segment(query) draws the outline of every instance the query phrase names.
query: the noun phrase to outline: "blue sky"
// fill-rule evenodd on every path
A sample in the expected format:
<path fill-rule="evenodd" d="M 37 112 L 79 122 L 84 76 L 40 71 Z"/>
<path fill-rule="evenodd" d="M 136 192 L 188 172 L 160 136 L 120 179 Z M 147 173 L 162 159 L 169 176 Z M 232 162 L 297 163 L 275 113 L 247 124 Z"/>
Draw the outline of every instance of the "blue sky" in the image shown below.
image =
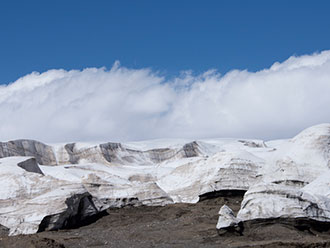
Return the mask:
<path fill-rule="evenodd" d="M 53 68 L 80 69 L 88 67 L 111 67 L 116 59 L 124 66 L 131 68 L 142 68 L 149 67 L 168 76 L 176 75 L 183 70 L 192 70 L 198 73 L 214 68 L 223 73 L 235 68 L 255 71 L 268 67 L 276 61 L 283 61 L 292 55 L 308 54 L 330 48 L 330 1 L 239 1 L 235 0 L 225 1 L 146 1 L 142 0 L 136 1 L 73 1 L 16 1 L 0 1 L 0 84 L 9 83 L 33 71 L 42 72 Z"/>
<path fill-rule="evenodd" d="M 100 141 L 130 141 L 163 138 L 184 138 L 193 139 L 223 137 L 273 139 L 292 137 L 307 127 L 322 123 L 330 123 L 330 14 L 330 1 L 259 0 L 161 1 L 128 0 L 115 1 L 67 0 L 17 1 L 0 1 L 0 114 L 0 141 L 26 138 L 49 142 Z"/>

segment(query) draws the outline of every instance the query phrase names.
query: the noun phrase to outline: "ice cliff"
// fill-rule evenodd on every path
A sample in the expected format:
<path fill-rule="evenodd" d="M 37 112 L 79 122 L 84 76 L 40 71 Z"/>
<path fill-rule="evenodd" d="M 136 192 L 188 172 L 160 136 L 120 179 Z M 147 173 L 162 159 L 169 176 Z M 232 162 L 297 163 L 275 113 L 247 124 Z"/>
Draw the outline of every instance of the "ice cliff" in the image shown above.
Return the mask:
<path fill-rule="evenodd" d="M 160 140 L 140 142 L 91 144 L 87 143 L 47 144 L 31 140 L 17 140 L 0 143 L 0 225 L 8 227 L 10 235 L 27 234 L 45 230 L 52 230 L 74 226 L 112 207 L 121 207 L 127 205 L 164 205 L 182 202 L 195 203 L 199 201 L 200 197 L 211 192 L 230 191 L 246 191 L 240 210 L 236 217 L 226 205 L 221 209 L 217 229 L 225 229 L 252 220 L 281 218 L 302 219 L 330 223 L 330 124 L 321 124 L 307 129 L 291 139 L 270 141 L 234 139 L 184 140 Z"/>

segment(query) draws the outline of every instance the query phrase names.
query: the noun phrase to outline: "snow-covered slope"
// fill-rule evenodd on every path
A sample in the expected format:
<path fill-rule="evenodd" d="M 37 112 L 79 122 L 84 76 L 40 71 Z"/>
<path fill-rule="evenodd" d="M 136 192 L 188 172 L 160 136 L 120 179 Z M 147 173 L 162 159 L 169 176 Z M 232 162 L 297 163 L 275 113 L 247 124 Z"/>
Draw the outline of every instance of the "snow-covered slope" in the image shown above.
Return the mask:
<path fill-rule="evenodd" d="M 103 143 L 99 144 L 77 143 L 47 145 L 33 140 L 19 140 L 0 143 L 0 224 L 9 228 L 11 235 L 33 233 L 38 231 L 62 228 L 74 224 L 111 207 L 121 207 L 127 205 L 163 205 L 181 202 L 196 203 L 202 195 L 215 191 L 232 190 L 246 191 L 239 214 L 234 219 L 236 223 L 257 219 L 278 218 L 307 218 L 319 221 L 330 221 L 330 124 L 322 124 L 305 130 L 292 139 L 265 142 L 260 140 L 212 139 L 195 141 L 191 140 L 161 140 L 125 143 Z M 230 221 L 223 222 L 230 211 L 223 207 L 217 228 L 225 228 Z"/>

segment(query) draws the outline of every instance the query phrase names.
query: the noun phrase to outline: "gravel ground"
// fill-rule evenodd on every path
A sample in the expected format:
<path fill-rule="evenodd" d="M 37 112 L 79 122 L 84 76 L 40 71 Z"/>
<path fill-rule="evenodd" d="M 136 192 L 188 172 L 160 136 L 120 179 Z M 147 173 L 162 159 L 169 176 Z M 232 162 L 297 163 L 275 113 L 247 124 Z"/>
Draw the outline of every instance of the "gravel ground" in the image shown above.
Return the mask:
<path fill-rule="evenodd" d="M 109 209 L 108 214 L 89 225 L 74 229 L 42 232 L 32 235 L 22 235 L 11 237 L 6 236 L 4 230 L 0 231 L 0 247 L 49 248 L 71 248 L 92 247 L 96 248 L 113 247 L 236 247 L 330 247 L 330 231 L 320 232 L 307 228 L 300 230 L 287 220 L 281 223 L 277 221 L 253 222 L 247 224 L 242 235 L 229 233 L 219 237 L 215 227 L 217 222 L 219 209 L 225 203 L 235 211 L 239 211 L 242 195 L 227 195 L 204 199 L 196 204 L 178 204 L 161 207 L 127 207 L 119 209 Z"/>

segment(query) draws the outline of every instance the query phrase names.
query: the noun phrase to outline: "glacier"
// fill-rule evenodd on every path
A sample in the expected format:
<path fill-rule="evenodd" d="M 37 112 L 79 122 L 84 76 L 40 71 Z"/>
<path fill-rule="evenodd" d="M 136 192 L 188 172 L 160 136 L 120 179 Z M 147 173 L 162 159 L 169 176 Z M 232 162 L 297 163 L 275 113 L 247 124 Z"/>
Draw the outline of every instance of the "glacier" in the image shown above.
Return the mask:
<path fill-rule="evenodd" d="M 118 143 L 113 142 L 91 143 L 46 144 L 32 140 L 19 140 L 0 142 L 0 225 L 9 229 L 9 235 L 30 234 L 46 230 L 55 230 L 76 225 L 111 208 L 129 206 L 161 206 L 178 203 L 196 203 L 206 194 L 214 192 L 229 191 L 240 191 L 245 192 L 241 207 L 236 217 L 227 206 L 219 206 L 220 212 L 217 229 L 224 230 L 243 225 L 247 221 L 274 219 L 301 219 L 330 224 L 330 124 L 321 124 L 306 129 L 291 139 L 267 141 L 247 139 L 209 139 L 195 140 L 176 139 Z"/>

